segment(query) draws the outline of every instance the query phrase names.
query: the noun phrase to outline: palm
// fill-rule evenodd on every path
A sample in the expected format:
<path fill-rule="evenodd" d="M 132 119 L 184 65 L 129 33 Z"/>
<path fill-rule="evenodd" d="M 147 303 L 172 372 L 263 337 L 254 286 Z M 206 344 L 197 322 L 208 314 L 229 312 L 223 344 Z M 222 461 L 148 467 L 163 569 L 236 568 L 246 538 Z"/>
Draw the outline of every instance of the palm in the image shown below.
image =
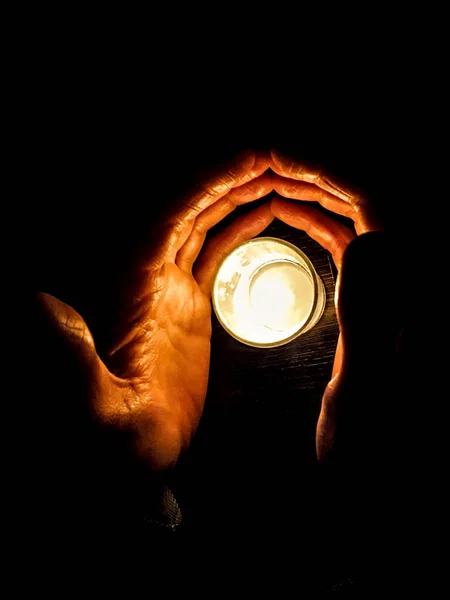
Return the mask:
<path fill-rule="evenodd" d="M 137 425 L 136 421 L 145 421 L 145 412 L 150 410 L 149 425 L 159 432 L 160 444 L 165 445 L 170 438 L 174 447 L 170 449 L 177 454 L 188 444 L 198 424 L 202 411 L 206 394 L 209 366 L 211 326 L 211 309 L 209 297 L 203 293 L 192 274 L 183 273 L 174 263 L 166 263 L 150 275 L 147 284 L 152 291 L 141 304 L 138 320 L 133 314 L 133 321 L 125 330 L 123 340 L 110 354 L 106 364 L 114 374 L 111 378 L 117 393 L 130 413 L 133 429 Z M 141 446 L 142 440 L 136 439 Z"/>
<path fill-rule="evenodd" d="M 267 193 L 270 178 L 260 178 L 257 186 L 247 190 L 245 184 L 257 179 L 269 167 L 267 158 L 248 151 L 214 177 L 204 183 L 176 205 L 160 222 L 151 239 L 151 247 L 144 250 L 129 274 L 130 279 L 123 289 L 117 321 L 120 329 L 115 336 L 115 342 L 102 361 L 96 351 L 94 341 L 85 321 L 73 308 L 46 294 L 41 294 L 41 301 L 50 319 L 69 344 L 77 361 L 83 366 L 87 384 L 87 399 L 93 418 L 115 435 L 106 437 L 123 443 L 156 470 L 161 470 L 174 465 L 183 449 L 187 447 L 198 424 L 206 396 L 210 356 L 211 318 L 210 294 L 213 277 L 222 256 L 239 243 L 260 233 L 274 219 L 268 203 L 237 222 L 226 235 L 216 237 L 199 258 L 208 230 L 233 210 L 237 204 L 253 200 Z"/>

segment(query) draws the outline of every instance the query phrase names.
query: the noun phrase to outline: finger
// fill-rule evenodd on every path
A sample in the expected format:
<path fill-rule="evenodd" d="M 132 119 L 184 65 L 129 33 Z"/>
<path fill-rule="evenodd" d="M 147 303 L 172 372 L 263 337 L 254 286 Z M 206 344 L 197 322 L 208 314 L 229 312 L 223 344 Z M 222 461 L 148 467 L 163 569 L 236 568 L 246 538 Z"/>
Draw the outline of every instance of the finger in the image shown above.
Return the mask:
<path fill-rule="evenodd" d="M 206 295 L 210 295 L 215 275 L 221 263 L 228 254 L 237 246 L 241 243 L 256 236 L 266 229 L 273 220 L 274 216 L 271 211 L 270 204 L 266 203 L 234 221 L 232 225 L 219 234 L 206 244 L 200 257 L 195 269 L 195 277 L 201 289 Z"/>
<path fill-rule="evenodd" d="M 269 194 L 274 189 L 272 180 L 273 174 L 269 172 L 265 172 L 255 179 L 241 186 L 234 188 L 227 194 L 226 198 L 230 200 L 236 206 L 248 203 Z"/>
<path fill-rule="evenodd" d="M 193 264 L 201 250 L 208 231 L 236 208 L 236 206 L 251 202 L 261 198 L 272 191 L 272 179 L 270 173 L 265 173 L 254 180 L 232 190 L 224 197 L 219 200 L 202 212 L 196 219 L 192 230 L 187 240 L 177 254 L 176 259 L 176 263 L 179 268 L 185 272 L 191 273 Z"/>
<path fill-rule="evenodd" d="M 196 217 L 203 210 L 238 186 L 241 186 L 257 178 L 269 168 L 269 156 L 263 152 L 246 151 L 237 155 L 230 165 L 224 168 L 221 168 L 218 174 L 214 175 L 204 182 L 200 182 L 195 190 L 187 194 L 180 204 L 174 216 L 183 219 Z"/>
<path fill-rule="evenodd" d="M 349 208 L 349 214 L 345 215 L 350 217 L 354 221 L 356 230 L 359 235 L 368 231 L 377 231 L 382 230 L 381 224 L 368 200 L 359 193 L 342 184 L 335 179 L 324 173 L 321 169 L 310 166 L 285 156 L 277 150 L 271 150 L 270 168 L 277 174 L 283 177 L 311 184 L 313 184 L 333 197 L 345 203 Z M 345 214 L 338 210 L 344 210 L 340 204 L 335 204 L 333 209 L 330 203 L 328 198 L 328 206 L 324 206 L 340 214 Z"/>
<path fill-rule="evenodd" d="M 86 373 L 92 375 L 98 371 L 99 363 L 92 335 L 85 321 L 72 307 L 55 297 L 45 293 L 38 293 L 36 298 L 53 330 L 61 337 L 70 349 L 73 355 L 83 367 Z"/>
<path fill-rule="evenodd" d="M 275 191 L 282 196 L 289 199 L 307 201 L 315 201 L 319 203 L 325 208 L 335 213 L 352 219 L 354 215 L 354 208 L 346 202 L 340 199 L 328 192 L 313 184 L 291 179 L 277 175 L 273 175 L 273 187 Z"/>
<path fill-rule="evenodd" d="M 332 378 L 338 373 L 339 373 L 342 367 L 343 355 L 343 349 L 342 336 L 343 335 L 339 334 L 338 340 L 336 348 L 334 360 L 333 365 L 332 374 L 331 378 Z"/>
<path fill-rule="evenodd" d="M 221 169 L 219 173 L 210 177 L 199 183 L 195 189 L 187 194 L 166 214 L 159 226 L 158 239 L 152 245 L 152 254 L 147 260 L 145 265 L 157 268 L 167 261 L 174 262 L 178 251 L 187 240 L 194 226 L 196 218 L 205 210 L 223 197 L 236 187 L 243 185 L 256 178 L 269 168 L 269 157 L 265 154 L 246 151 L 234 158 L 229 165 Z M 158 251 L 154 253 L 157 246 Z"/>
<path fill-rule="evenodd" d="M 308 204 L 298 203 L 275 197 L 271 202 L 271 209 L 274 216 L 291 226 L 304 231 L 331 253 L 332 257 L 337 269 L 340 269 L 342 262 L 342 257 L 346 247 L 355 237 L 355 233 L 348 228 L 334 220 Z"/>

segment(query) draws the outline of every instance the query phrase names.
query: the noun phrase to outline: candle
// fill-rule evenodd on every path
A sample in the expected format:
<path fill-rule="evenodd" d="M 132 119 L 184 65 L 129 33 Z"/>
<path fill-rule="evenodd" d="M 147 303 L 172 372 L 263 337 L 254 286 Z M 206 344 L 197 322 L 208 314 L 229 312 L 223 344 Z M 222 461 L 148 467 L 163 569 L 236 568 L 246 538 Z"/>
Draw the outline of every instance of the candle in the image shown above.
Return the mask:
<path fill-rule="evenodd" d="M 325 292 L 323 284 L 307 256 L 295 246 L 281 239 L 261 237 L 243 243 L 233 250 L 224 260 L 220 266 L 216 275 L 213 288 L 213 307 L 220 323 L 234 338 L 248 345 L 258 347 L 272 347 L 285 344 L 311 329 L 321 317 L 325 306 Z"/>

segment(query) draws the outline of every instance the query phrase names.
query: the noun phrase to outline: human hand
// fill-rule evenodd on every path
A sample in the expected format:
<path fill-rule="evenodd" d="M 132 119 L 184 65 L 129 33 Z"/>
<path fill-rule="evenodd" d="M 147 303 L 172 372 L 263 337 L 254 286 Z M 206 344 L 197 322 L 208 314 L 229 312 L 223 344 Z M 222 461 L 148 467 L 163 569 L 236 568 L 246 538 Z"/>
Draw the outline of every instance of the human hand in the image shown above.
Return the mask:
<path fill-rule="evenodd" d="M 52 324 L 70 349 L 71 357 L 80 365 L 87 385 L 89 412 L 95 421 L 122 439 L 131 439 L 131 452 L 142 458 L 155 472 L 174 466 L 182 450 L 187 448 L 199 422 L 207 390 L 210 354 L 211 320 L 210 291 L 214 274 L 221 259 L 237 245 L 263 231 L 274 218 L 267 203 L 235 221 L 232 226 L 217 238 L 198 262 L 193 274 L 193 266 L 209 229 L 219 222 L 237 206 L 265 196 L 270 186 L 269 163 L 268 156 L 249 151 L 242 154 L 217 174 L 202 182 L 190 193 L 169 208 L 158 223 L 148 247 L 144 249 L 125 287 L 118 317 L 120 328 L 115 342 L 102 360 L 96 350 L 93 338 L 85 321 L 72 307 L 47 294 L 39 294 L 39 300 Z M 172 176 L 178 176 L 175 164 Z"/>
<path fill-rule="evenodd" d="M 395 361 L 400 324 L 399 315 L 400 288 L 396 269 L 395 256 L 383 231 L 383 227 L 370 202 L 360 193 L 354 191 L 317 169 L 291 159 L 277 151 L 272 151 L 270 165 L 275 174 L 272 178 L 273 188 L 280 196 L 271 201 L 273 215 L 291 226 L 305 231 L 330 252 L 338 271 L 335 302 L 340 331 L 331 378 L 324 392 L 316 432 L 316 451 L 319 462 L 332 461 L 349 466 L 359 459 L 366 460 L 371 449 L 379 448 L 374 438 L 377 425 L 384 424 L 377 432 L 387 432 L 387 412 L 381 400 L 393 386 L 391 378 Z M 308 200 L 318 202 L 323 208 L 353 221 L 354 230 L 308 204 Z M 303 201 L 293 202 L 283 198 Z"/>

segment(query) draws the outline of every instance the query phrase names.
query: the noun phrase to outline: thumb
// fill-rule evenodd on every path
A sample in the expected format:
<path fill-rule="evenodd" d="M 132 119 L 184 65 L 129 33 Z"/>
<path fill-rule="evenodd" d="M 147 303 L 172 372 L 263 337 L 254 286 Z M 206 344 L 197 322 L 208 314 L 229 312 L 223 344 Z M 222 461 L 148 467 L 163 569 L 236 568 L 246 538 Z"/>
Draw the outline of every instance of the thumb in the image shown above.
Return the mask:
<path fill-rule="evenodd" d="M 336 306 L 340 330 L 342 359 L 337 371 L 325 390 L 316 432 L 316 448 L 319 461 L 323 462 L 332 458 L 353 462 L 359 459 L 366 461 L 368 452 L 375 448 L 377 441 L 392 421 L 389 416 L 393 405 L 388 400 L 394 392 L 392 378 L 396 355 L 397 341 L 400 326 L 402 289 L 399 277 L 398 256 L 385 233 L 371 232 L 358 237 L 350 243 L 345 252 L 336 290 Z"/>
<path fill-rule="evenodd" d="M 86 323 L 76 310 L 67 304 L 57 298 L 46 293 L 37 293 L 37 301 L 45 316 L 48 323 L 56 335 L 63 341 L 66 348 L 73 357 L 82 367 L 85 374 L 91 377 L 97 373 L 99 360 L 95 348 L 93 337 Z"/>

